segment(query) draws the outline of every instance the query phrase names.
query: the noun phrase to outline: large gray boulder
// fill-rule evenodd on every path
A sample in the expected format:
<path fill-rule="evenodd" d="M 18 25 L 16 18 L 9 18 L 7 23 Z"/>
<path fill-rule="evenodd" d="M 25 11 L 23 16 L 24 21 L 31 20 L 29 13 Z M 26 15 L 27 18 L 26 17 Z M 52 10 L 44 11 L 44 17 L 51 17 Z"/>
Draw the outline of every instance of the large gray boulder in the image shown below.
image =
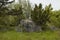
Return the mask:
<path fill-rule="evenodd" d="M 23 27 L 23 30 L 27 32 L 33 32 L 34 30 L 35 25 L 34 24 L 32 20 L 27 19 L 25 20 L 21 20 L 21 22 L 20 22 Z"/>
<path fill-rule="evenodd" d="M 24 19 L 26 20 L 21 20 L 19 25 L 16 27 L 16 31 L 21 32 L 38 32 L 42 31 L 41 26 L 35 25 L 35 24 L 32 20 L 28 19 Z"/>

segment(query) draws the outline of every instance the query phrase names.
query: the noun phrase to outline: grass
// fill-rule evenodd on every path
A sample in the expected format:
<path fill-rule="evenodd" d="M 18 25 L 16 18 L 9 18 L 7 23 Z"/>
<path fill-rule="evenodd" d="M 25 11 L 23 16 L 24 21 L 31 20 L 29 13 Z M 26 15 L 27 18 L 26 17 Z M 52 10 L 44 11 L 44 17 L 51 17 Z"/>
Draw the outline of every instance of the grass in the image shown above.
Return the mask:
<path fill-rule="evenodd" d="M 27 33 L 19 32 L 10 31 L 8 32 L 3 32 L 5 33 L 0 32 L 0 40 L 60 40 L 60 32 L 58 31 L 53 32 L 49 31 L 37 33 L 35 32 L 29 33 L 25 32 Z"/>

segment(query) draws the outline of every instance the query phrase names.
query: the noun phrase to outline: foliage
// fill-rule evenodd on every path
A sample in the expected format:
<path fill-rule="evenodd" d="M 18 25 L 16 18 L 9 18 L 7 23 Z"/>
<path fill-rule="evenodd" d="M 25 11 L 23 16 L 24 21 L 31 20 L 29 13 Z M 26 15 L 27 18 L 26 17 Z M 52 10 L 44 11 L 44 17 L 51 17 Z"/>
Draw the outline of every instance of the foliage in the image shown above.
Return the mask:
<path fill-rule="evenodd" d="M 44 9 L 41 3 L 39 5 L 35 4 L 35 6 L 33 10 L 31 9 L 31 6 L 30 3 L 28 2 L 28 6 L 26 4 L 24 4 L 26 6 L 23 8 L 23 6 L 21 6 L 21 4 L 14 4 L 14 7 L 13 8 L 9 8 L 9 6 L 8 7 L 4 5 L 5 7 L 3 7 L 1 6 L 2 8 L 0 8 L 0 30 L 2 26 L 2 28 L 10 28 L 10 27 L 15 27 L 15 26 L 18 26 L 20 24 L 20 22 L 22 19 L 29 19 L 30 18 L 36 25 L 40 27 L 41 26 L 42 28 L 46 29 L 47 25 L 49 26 L 48 24 L 50 24 L 51 26 L 60 27 L 60 10 L 54 10 L 54 11 L 52 11 L 53 9 L 50 3 L 48 6 L 45 7 Z M 10 5 L 12 7 L 12 5 Z M 27 9 L 27 8 L 29 8 Z M 25 9 L 23 10 L 23 9 Z M 7 5 L 7 4 L 6 4 Z M 48 23 L 48 24 L 47 24 Z"/>
<path fill-rule="evenodd" d="M 36 24 L 41 26 L 47 24 L 45 23 L 49 22 L 51 12 L 52 8 L 50 3 L 49 5 L 44 8 L 46 9 L 42 8 L 42 4 L 40 3 L 38 7 L 35 3 L 35 7 L 33 11 L 32 9 L 31 17 L 32 19 Z"/>
<path fill-rule="evenodd" d="M 22 6 L 18 6 L 20 5 L 14 7 L 16 8 L 14 9 L 9 10 L 8 7 L 4 7 L 0 9 L 0 30 L 2 28 L 8 28 L 18 26 L 20 24 L 20 20 L 24 19 L 24 16 L 22 10 Z M 18 7 L 18 8 L 17 9 L 17 7 Z M 3 30 L 4 29 L 2 29 L 2 30 Z"/>
<path fill-rule="evenodd" d="M 55 26 L 60 28 L 60 10 L 56 11 L 53 11 L 53 14 L 51 16 L 50 21 L 51 19 L 51 24 Z"/>

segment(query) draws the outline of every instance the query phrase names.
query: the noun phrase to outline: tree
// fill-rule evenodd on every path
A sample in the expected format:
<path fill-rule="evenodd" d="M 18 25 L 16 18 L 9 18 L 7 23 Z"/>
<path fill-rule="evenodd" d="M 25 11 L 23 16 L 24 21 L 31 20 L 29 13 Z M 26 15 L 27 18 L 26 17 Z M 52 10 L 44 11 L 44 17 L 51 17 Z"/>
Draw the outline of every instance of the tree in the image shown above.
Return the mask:
<path fill-rule="evenodd" d="M 18 26 L 20 24 L 20 20 L 24 19 L 23 13 L 22 10 L 22 6 L 16 5 L 15 4 L 15 9 L 10 9 L 9 11 L 8 7 L 2 7 L 0 10 L 0 15 L 1 13 L 0 20 L 0 29 L 3 28 L 7 28 L 10 29 L 12 27 Z M 3 30 L 4 29 L 2 29 L 2 30 Z"/>
<path fill-rule="evenodd" d="M 34 24 L 42 26 L 47 25 L 45 24 L 49 21 L 52 8 L 50 3 L 49 5 L 45 7 L 45 9 L 42 8 L 42 4 L 40 3 L 38 7 L 35 3 L 35 7 L 34 10 L 32 10 L 31 16 L 32 20 L 36 23 Z"/>
<path fill-rule="evenodd" d="M 11 9 L 7 14 L 7 15 L 11 15 L 12 19 L 10 21 L 11 24 L 9 25 L 14 26 L 12 25 L 17 26 L 19 25 L 21 20 L 24 19 L 23 11 L 22 10 L 22 6 L 18 5 L 20 4 L 15 4 L 14 9 Z M 14 21 L 14 22 L 13 23 L 13 21 Z"/>
<path fill-rule="evenodd" d="M 22 8 L 23 12 L 23 13 L 26 19 L 30 19 L 31 13 L 31 6 L 29 0 L 19 0 L 19 4 L 22 5 L 23 10 Z"/>
<path fill-rule="evenodd" d="M 16 0 L 14 0 L 10 2 L 7 2 L 10 0 L 0 0 L 0 8 L 8 4 L 10 4 L 14 2 Z"/>

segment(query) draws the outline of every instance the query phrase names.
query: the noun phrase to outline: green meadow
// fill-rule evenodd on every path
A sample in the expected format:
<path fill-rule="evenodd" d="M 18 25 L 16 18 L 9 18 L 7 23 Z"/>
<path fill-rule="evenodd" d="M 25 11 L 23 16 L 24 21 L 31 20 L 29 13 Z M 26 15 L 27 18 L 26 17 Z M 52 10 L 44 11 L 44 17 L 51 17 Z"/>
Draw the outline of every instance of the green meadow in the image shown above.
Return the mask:
<path fill-rule="evenodd" d="M 33 32 L 29 33 L 25 32 L 19 32 L 11 31 L 9 32 L 0 32 L 0 40 L 60 40 L 60 32 L 58 31 L 51 32 L 51 31 L 39 32 Z"/>

